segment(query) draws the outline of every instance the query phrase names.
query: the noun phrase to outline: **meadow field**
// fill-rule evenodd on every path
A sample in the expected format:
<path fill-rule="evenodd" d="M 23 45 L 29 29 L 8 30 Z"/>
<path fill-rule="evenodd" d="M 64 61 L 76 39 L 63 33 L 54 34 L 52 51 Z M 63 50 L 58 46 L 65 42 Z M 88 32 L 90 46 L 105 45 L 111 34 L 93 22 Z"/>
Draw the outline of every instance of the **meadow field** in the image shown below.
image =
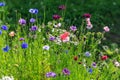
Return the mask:
<path fill-rule="evenodd" d="M 40 1 L 32 0 L 23 0 L 25 1 L 17 0 L 1 0 L 0 3 L 0 80 L 120 80 L 120 29 L 119 25 L 120 17 L 120 10 L 119 12 L 120 4 L 120 0 L 109 0 L 111 1 L 103 0 L 75 0 L 77 1 L 69 0 L 38 0 Z"/>

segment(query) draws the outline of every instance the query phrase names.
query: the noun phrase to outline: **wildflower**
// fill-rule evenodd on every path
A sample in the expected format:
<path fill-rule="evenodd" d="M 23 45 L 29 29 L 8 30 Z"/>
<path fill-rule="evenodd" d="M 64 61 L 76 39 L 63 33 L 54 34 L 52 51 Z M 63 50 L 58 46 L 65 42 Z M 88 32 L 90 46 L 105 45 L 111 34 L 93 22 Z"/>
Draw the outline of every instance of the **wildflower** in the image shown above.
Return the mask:
<path fill-rule="evenodd" d="M 70 75 L 70 71 L 66 68 L 64 68 L 62 72 L 63 72 L 64 75 Z"/>
<path fill-rule="evenodd" d="M 90 73 L 94 72 L 93 71 L 91 67 L 88 71 Z"/>
<path fill-rule="evenodd" d="M 88 23 L 86 28 L 88 29 L 92 29 L 93 27 L 93 25 L 91 24 L 88 25 Z"/>
<path fill-rule="evenodd" d="M 6 5 L 5 4 L 4 2 L 0 2 L 0 5 L 1 7 Z"/>
<path fill-rule="evenodd" d="M 106 26 L 103 28 L 105 32 L 109 32 L 110 30 L 108 26 Z"/>
<path fill-rule="evenodd" d="M 60 19 L 62 17 L 59 15 L 55 14 L 54 16 L 53 14 L 53 19 L 56 20 Z"/>
<path fill-rule="evenodd" d="M 85 18 L 90 18 L 92 16 L 88 13 L 86 13 L 82 16 Z"/>
<path fill-rule="evenodd" d="M 69 50 L 65 50 L 65 53 L 68 54 Z"/>
<path fill-rule="evenodd" d="M 23 42 L 21 46 L 23 49 L 24 49 L 28 48 L 28 44 L 24 42 Z"/>
<path fill-rule="evenodd" d="M 0 36 L 2 34 L 2 30 L 0 30 Z"/>
<path fill-rule="evenodd" d="M 70 30 L 75 31 L 77 30 L 77 27 L 75 26 L 70 26 Z"/>
<path fill-rule="evenodd" d="M 95 62 L 93 62 L 92 65 L 95 69 L 97 67 Z"/>
<path fill-rule="evenodd" d="M 120 63 L 116 61 L 115 60 L 114 64 L 116 67 L 120 67 Z"/>
<path fill-rule="evenodd" d="M 3 76 L 0 80 L 14 80 L 13 76 Z"/>
<path fill-rule="evenodd" d="M 66 9 L 65 5 L 61 5 L 57 8 L 60 10 L 65 10 Z"/>
<path fill-rule="evenodd" d="M 74 56 L 74 60 L 77 61 L 78 60 L 78 56 Z"/>
<path fill-rule="evenodd" d="M 23 41 L 24 41 L 24 38 L 21 38 L 18 40 Z"/>
<path fill-rule="evenodd" d="M 10 50 L 9 46 L 7 46 L 2 49 L 4 52 L 8 52 Z"/>
<path fill-rule="evenodd" d="M 87 51 L 86 53 L 85 51 L 85 56 L 90 57 L 91 55 L 91 53 Z"/>
<path fill-rule="evenodd" d="M 26 20 L 21 18 L 20 20 L 19 18 L 19 24 L 21 25 L 25 25 L 26 24 Z"/>
<path fill-rule="evenodd" d="M 59 24 L 54 25 L 54 27 L 61 27 L 61 23 L 57 23 Z"/>
<path fill-rule="evenodd" d="M 33 14 L 38 14 L 38 9 L 29 9 L 29 12 Z"/>
<path fill-rule="evenodd" d="M 69 41 L 69 37 L 70 33 L 68 32 L 64 32 L 64 33 L 60 35 L 60 39 L 64 42 L 65 42 Z"/>
<path fill-rule="evenodd" d="M 58 27 L 62 27 L 60 26 L 63 24 L 59 23 L 57 25 Z"/>
<path fill-rule="evenodd" d="M 54 35 L 53 37 L 52 35 L 49 39 L 50 41 L 54 41 L 55 39 Z"/>
<path fill-rule="evenodd" d="M 31 23 L 35 23 L 33 22 L 37 21 L 33 18 L 31 18 L 30 21 Z"/>
<path fill-rule="evenodd" d="M 104 55 L 100 58 L 103 60 L 107 60 L 108 56 L 106 55 Z"/>
<path fill-rule="evenodd" d="M 12 30 L 9 34 L 9 36 L 14 37 L 15 36 L 15 32 L 13 31 Z"/>
<path fill-rule="evenodd" d="M 46 72 L 46 76 L 47 78 L 52 77 L 56 77 L 56 73 L 52 72 L 48 72 L 47 74 Z"/>
<path fill-rule="evenodd" d="M 32 31 L 34 31 L 38 30 L 38 27 L 37 26 L 33 26 L 29 29 Z"/>
<path fill-rule="evenodd" d="M 50 47 L 48 45 L 44 45 L 46 46 L 43 46 L 44 51 L 45 50 L 49 50 Z"/>
<path fill-rule="evenodd" d="M 8 30 L 8 27 L 6 25 L 2 25 L 1 28 L 3 30 Z"/>

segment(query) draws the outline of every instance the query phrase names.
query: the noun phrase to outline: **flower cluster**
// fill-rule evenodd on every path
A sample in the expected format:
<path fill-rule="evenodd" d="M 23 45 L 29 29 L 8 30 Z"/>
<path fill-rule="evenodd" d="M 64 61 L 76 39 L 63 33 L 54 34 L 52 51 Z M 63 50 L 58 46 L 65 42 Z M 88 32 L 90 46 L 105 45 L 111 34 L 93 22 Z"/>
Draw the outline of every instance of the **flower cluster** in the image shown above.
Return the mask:
<path fill-rule="evenodd" d="M 28 10 L 30 11 L 29 12 L 33 14 L 38 14 L 38 9 L 34 9 L 32 8 Z"/>

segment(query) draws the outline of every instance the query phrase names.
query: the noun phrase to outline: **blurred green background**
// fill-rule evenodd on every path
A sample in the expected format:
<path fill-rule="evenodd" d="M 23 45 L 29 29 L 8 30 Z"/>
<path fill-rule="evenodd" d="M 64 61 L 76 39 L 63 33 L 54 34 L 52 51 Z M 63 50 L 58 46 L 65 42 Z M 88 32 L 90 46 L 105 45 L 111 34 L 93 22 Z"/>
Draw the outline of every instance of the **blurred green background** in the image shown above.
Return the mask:
<path fill-rule="evenodd" d="M 60 15 L 64 12 L 60 11 L 58 10 L 58 6 L 61 5 L 66 5 L 66 10 L 64 11 L 65 12 L 64 21 L 67 23 L 66 26 L 75 25 L 78 27 L 81 25 L 82 18 L 81 16 L 85 13 L 90 13 L 92 16 L 91 21 L 94 27 L 93 31 L 102 31 L 104 26 L 109 26 L 111 30 L 106 36 L 107 36 L 108 43 L 110 42 L 120 44 L 120 0 L 6 0 L 6 5 L 10 6 L 8 8 L 9 12 L 10 12 L 8 16 L 9 20 L 12 24 L 12 21 L 14 24 L 15 13 L 16 15 L 15 11 L 16 11 L 21 14 L 23 18 L 28 17 L 29 17 L 29 12 L 28 12 L 30 8 L 37 8 L 39 11 L 38 16 L 42 21 L 45 17 L 45 22 L 47 23 L 48 21 L 52 20 L 52 15 L 55 14 L 60 14 Z M 44 15 L 45 13 L 45 16 Z"/>

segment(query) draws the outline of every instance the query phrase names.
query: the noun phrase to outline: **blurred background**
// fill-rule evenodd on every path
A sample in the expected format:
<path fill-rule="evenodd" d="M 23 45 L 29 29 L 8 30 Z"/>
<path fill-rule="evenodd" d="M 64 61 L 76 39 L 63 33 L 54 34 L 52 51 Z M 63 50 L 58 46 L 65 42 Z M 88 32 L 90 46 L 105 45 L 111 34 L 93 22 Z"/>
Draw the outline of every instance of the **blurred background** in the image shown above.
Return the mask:
<path fill-rule="evenodd" d="M 120 0 L 4 0 L 6 1 L 6 5 L 8 5 L 8 20 L 9 22 L 14 24 L 16 12 L 21 14 L 23 18 L 31 16 L 28 13 L 30 8 L 37 8 L 39 10 L 38 17 L 39 19 L 40 17 L 41 21 L 44 19 L 45 19 L 45 23 L 52 20 L 52 15 L 57 14 L 62 15 L 64 12 L 64 21 L 66 22 L 66 26 L 75 25 L 78 27 L 80 27 L 82 19 L 82 15 L 85 13 L 90 13 L 92 15 L 91 20 L 92 23 L 94 28 L 93 27 L 93 31 L 102 31 L 104 26 L 109 26 L 111 30 L 107 35 L 106 33 L 107 44 L 109 44 L 109 42 L 116 43 L 119 45 L 120 45 Z M 64 5 L 66 6 L 66 10 L 62 11 L 59 10 L 57 6 Z"/>

